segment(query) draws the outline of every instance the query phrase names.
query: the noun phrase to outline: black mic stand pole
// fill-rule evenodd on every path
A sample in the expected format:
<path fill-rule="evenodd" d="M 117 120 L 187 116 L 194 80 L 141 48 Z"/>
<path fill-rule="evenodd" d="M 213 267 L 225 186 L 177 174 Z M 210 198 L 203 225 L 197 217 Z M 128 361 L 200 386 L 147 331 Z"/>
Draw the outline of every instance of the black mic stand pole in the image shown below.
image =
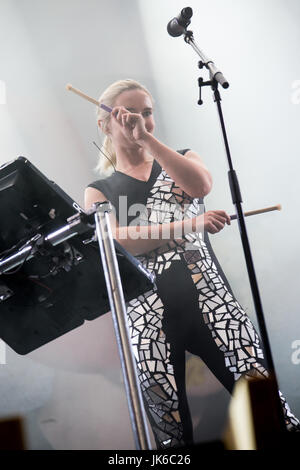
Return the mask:
<path fill-rule="evenodd" d="M 226 131 L 222 110 L 220 93 L 217 86 L 221 84 L 223 88 L 228 88 L 229 84 L 221 72 L 209 58 L 207 58 L 194 42 L 193 32 L 185 30 L 184 37 L 185 42 L 191 45 L 201 59 L 198 65 L 201 70 L 204 66 L 210 71 L 210 79 L 207 83 L 200 77 L 198 81 L 200 90 L 199 105 L 203 104 L 201 97 L 201 87 L 210 85 L 214 93 L 214 101 L 216 102 L 228 163 L 229 168 L 228 175 L 233 204 L 236 206 L 236 210 L 240 233 L 251 289 L 253 299 L 263 344 L 268 371 L 273 379 L 274 387 L 277 399 L 278 415 L 280 422 L 280 427 L 283 432 L 287 431 L 286 429 L 283 411 L 279 395 L 279 389 L 266 326 L 259 290 L 252 257 L 242 206 L 242 199 L 237 176 L 233 166 Z"/>

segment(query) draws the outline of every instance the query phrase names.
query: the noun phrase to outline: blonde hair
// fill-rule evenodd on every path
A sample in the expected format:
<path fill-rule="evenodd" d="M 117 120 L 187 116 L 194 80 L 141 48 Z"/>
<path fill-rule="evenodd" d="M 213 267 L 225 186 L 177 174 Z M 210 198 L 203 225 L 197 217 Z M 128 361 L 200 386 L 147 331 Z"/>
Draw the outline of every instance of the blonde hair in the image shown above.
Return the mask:
<path fill-rule="evenodd" d="M 142 85 L 138 82 L 132 79 L 123 79 L 125 80 L 120 80 L 113 83 L 103 92 L 99 98 L 99 103 L 113 108 L 116 100 L 119 95 L 125 91 L 138 89 L 147 93 L 151 99 L 153 104 L 154 101 L 150 93 L 145 86 Z M 100 151 L 99 154 L 99 160 L 95 170 L 102 176 L 107 176 L 111 175 L 116 164 L 116 155 L 110 135 L 105 135 L 102 143 L 101 150 L 109 159 L 104 156 Z M 97 123 L 100 119 L 102 123 L 102 131 L 106 134 L 108 124 L 110 120 L 110 114 L 106 111 L 99 107 L 97 107 Z"/>

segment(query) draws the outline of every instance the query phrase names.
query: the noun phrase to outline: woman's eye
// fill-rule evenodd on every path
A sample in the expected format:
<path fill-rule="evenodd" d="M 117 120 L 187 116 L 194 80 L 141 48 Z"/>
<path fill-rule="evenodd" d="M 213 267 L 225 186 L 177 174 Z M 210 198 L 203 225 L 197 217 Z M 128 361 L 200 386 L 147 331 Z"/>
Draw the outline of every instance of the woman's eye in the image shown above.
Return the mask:
<path fill-rule="evenodd" d="M 143 113 L 144 118 L 145 117 L 147 117 L 153 114 L 152 113 L 151 111 L 147 111 Z"/>

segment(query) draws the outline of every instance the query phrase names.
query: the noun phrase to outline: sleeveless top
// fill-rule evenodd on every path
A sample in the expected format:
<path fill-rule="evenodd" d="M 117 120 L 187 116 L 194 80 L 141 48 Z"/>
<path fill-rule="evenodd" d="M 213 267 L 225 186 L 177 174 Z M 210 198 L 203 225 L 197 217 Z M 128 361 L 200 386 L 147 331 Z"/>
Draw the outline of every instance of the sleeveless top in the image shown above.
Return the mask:
<path fill-rule="evenodd" d="M 162 170 L 162 169 L 158 162 L 154 159 L 151 172 L 148 181 L 144 181 L 137 179 L 119 171 L 115 171 L 113 174 L 106 178 L 100 179 L 91 183 L 88 186 L 96 189 L 102 192 L 107 199 L 111 202 L 116 212 L 116 217 L 120 226 L 126 226 L 133 222 L 136 217 L 132 210 L 127 213 L 127 222 L 125 218 L 124 210 L 131 207 L 136 204 L 140 204 L 146 206 L 148 196 L 150 191 Z M 183 155 L 188 151 L 188 149 L 177 151 Z"/>
<path fill-rule="evenodd" d="M 93 182 L 87 186 L 99 190 L 111 203 L 115 211 L 116 218 L 120 226 L 136 225 L 167 224 L 183 218 L 192 218 L 205 212 L 203 198 L 193 198 L 183 191 L 169 176 L 154 158 L 150 176 L 148 181 L 142 181 L 119 171 L 116 171 L 108 177 Z M 206 231 L 202 233 L 193 233 L 182 236 L 182 240 L 175 239 L 170 241 L 166 240 L 166 244 L 147 253 L 136 256 L 149 271 L 154 271 L 156 275 L 160 275 L 171 266 L 172 261 L 182 261 L 190 266 L 201 258 L 204 268 L 214 264 L 215 268 L 224 279 L 228 289 L 231 293 L 231 288 L 213 251 Z M 176 151 L 184 156 L 189 149 Z"/>

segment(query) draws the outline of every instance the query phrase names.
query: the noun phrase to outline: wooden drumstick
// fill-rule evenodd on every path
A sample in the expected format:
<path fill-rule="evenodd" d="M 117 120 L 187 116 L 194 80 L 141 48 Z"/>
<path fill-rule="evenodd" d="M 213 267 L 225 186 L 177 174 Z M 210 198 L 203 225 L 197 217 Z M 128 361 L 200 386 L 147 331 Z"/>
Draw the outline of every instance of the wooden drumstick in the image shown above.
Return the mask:
<path fill-rule="evenodd" d="M 245 217 L 249 216 L 254 215 L 260 214 L 277 210 L 282 210 L 282 207 L 279 203 L 278 205 L 260 209 L 255 210 L 246 212 L 244 214 Z M 230 218 L 231 220 L 235 220 L 237 219 L 237 215 L 235 214 L 236 215 L 231 215 Z"/>
<path fill-rule="evenodd" d="M 89 96 L 78 89 L 73 87 L 71 84 L 67 84 L 66 87 L 66 89 L 73 92 L 83 98 L 96 105 L 100 107 L 106 111 L 110 113 L 112 110 L 113 109 L 103 104 L 100 104 L 99 101 Z"/>

